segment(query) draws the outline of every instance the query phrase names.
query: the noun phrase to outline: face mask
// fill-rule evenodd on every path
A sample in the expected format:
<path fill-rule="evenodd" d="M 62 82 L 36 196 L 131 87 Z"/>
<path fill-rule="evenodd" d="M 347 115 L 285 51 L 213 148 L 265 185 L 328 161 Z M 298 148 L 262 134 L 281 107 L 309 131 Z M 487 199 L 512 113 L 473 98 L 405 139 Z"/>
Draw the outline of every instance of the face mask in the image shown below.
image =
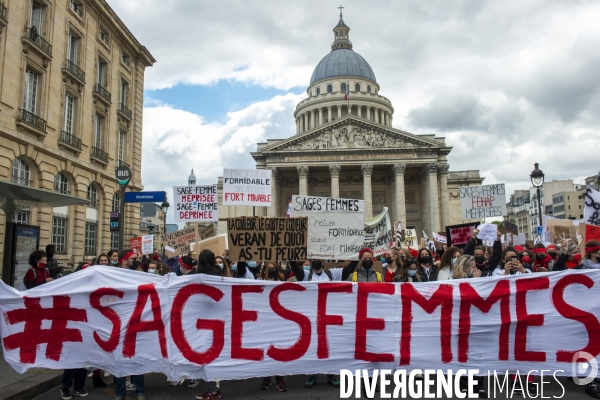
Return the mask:
<path fill-rule="evenodd" d="M 517 253 L 518 258 L 521 259 L 523 257 L 523 253 Z"/>
<path fill-rule="evenodd" d="M 223 263 L 219 263 L 217 264 L 222 270 L 224 267 Z"/>
<path fill-rule="evenodd" d="M 429 256 L 422 256 L 424 257 L 420 257 L 420 259 L 421 263 L 425 263 L 425 264 L 429 263 L 431 259 L 430 258 Z"/>
<path fill-rule="evenodd" d="M 483 256 L 476 256 L 475 258 L 475 262 L 478 264 L 483 264 L 485 261 L 485 257 Z"/>
<path fill-rule="evenodd" d="M 110 260 L 110 264 L 113 265 L 118 265 L 118 261 L 112 260 Z"/>
<path fill-rule="evenodd" d="M 197 260 L 195 259 L 192 260 L 192 265 L 195 265 L 193 266 L 197 265 Z"/>
<path fill-rule="evenodd" d="M 40 262 L 38 262 L 38 266 L 41 268 L 44 268 L 46 265 L 46 263 Z"/>
<path fill-rule="evenodd" d="M 255 261 L 249 261 L 248 263 L 247 261 L 247 266 L 251 268 L 255 268 L 257 266 L 257 262 Z"/>
<path fill-rule="evenodd" d="M 549 255 L 553 258 L 556 258 L 557 253 L 553 252 L 549 252 L 548 255 Z"/>
<path fill-rule="evenodd" d="M 235 263 L 231 265 L 231 268 L 233 271 L 237 271 L 237 263 Z"/>
<path fill-rule="evenodd" d="M 132 264 L 129 268 L 132 270 L 134 270 L 138 268 L 140 263 L 136 260 L 137 261 L 133 261 Z"/>
<path fill-rule="evenodd" d="M 546 256 L 547 255 L 541 254 L 536 254 L 535 258 L 538 260 L 543 260 Z"/>
<path fill-rule="evenodd" d="M 269 268 L 268 275 L 268 279 L 273 279 L 277 276 L 277 272 L 276 269 L 272 268 Z"/>
<path fill-rule="evenodd" d="M 473 273 L 474 272 L 470 271 L 467 273 L 467 277 L 469 278 L 473 278 Z"/>
<path fill-rule="evenodd" d="M 412 277 L 416 276 L 417 270 L 409 270 L 407 271 L 408 275 L 408 276 Z"/>
<path fill-rule="evenodd" d="M 323 262 L 320 260 L 315 260 L 317 261 L 312 261 L 311 265 L 313 270 L 318 270 L 322 269 L 323 265 Z"/>
<path fill-rule="evenodd" d="M 309 271 L 311 267 L 310 265 L 303 265 L 303 268 L 305 271 Z"/>
<path fill-rule="evenodd" d="M 451 260 L 451 264 L 453 267 L 456 263 L 457 262 L 458 258 L 452 258 Z"/>
<path fill-rule="evenodd" d="M 148 273 L 151 274 L 155 274 L 155 270 L 153 269 L 148 269 Z"/>
<path fill-rule="evenodd" d="M 385 260 L 387 264 L 391 264 L 393 261 L 391 257 L 385 257 Z"/>
<path fill-rule="evenodd" d="M 363 268 L 368 269 L 370 269 L 373 265 L 373 261 L 371 260 L 363 260 L 362 263 Z"/>

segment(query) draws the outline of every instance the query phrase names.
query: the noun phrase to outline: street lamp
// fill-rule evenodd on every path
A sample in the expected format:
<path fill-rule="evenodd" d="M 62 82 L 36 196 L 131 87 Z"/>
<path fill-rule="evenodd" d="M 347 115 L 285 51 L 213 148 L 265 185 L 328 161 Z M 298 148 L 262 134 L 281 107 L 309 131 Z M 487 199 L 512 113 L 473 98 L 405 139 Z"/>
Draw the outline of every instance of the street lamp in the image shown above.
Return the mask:
<path fill-rule="evenodd" d="M 166 217 L 168 209 L 170 205 L 166 199 L 165 197 L 165 201 L 161 204 L 161 209 L 163 213 L 163 219 L 164 217 L 163 226 L 163 235 L 166 235 Z M 163 257 L 164 257 L 166 252 L 164 242 L 163 245 Z"/>
<path fill-rule="evenodd" d="M 542 226 L 542 216 L 540 188 L 543 186 L 545 176 L 542 170 L 539 169 L 539 163 L 534 163 L 535 169 L 531 173 L 530 177 L 533 185 L 537 191 L 538 208 L 539 214 L 539 226 Z"/>

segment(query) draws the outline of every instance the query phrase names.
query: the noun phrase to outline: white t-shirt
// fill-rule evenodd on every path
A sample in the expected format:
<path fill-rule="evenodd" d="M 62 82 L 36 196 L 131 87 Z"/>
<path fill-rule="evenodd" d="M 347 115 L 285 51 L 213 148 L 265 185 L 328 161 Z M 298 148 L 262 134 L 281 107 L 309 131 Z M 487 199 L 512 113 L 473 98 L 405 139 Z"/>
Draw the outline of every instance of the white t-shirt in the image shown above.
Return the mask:
<path fill-rule="evenodd" d="M 341 281 L 342 277 L 343 268 L 331 268 L 329 270 L 334 281 Z M 323 270 L 320 275 L 313 272 L 312 277 L 312 281 L 330 281 L 329 276 L 325 272 L 325 270 Z M 311 271 L 309 270 L 304 270 L 304 277 L 303 281 L 308 281 L 308 278 Z"/>
<path fill-rule="evenodd" d="M 452 278 L 452 269 L 448 266 L 449 267 L 440 268 L 438 273 L 437 280 L 440 281 L 447 280 L 451 280 Z"/>

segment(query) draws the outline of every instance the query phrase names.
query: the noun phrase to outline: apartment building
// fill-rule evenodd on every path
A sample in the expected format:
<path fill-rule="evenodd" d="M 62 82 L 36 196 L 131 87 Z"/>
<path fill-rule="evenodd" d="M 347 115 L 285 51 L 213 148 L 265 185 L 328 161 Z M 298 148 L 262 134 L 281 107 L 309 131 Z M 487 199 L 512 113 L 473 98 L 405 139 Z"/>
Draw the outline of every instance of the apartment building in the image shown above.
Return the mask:
<path fill-rule="evenodd" d="M 553 212 L 552 216 L 556 218 L 564 219 L 583 220 L 584 216 L 584 197 L 585 191 L 583 190 L 576 191 L 560 192 L 552 195 L 552 203 Z"/>
<path fill-rule="evenodd" d="M 120 240 L 126 241 L 140 230 L 139 204 L 126 205 L 125 238 L 119 238 L 118 232 L 109 232 L 110 211 L 119 210 L 122 201 L 115 175 L 115 167 L 128 164 L 134 173 L 127 190 L 142 190 L 141 172 L 144 72 L 156 62 L 150 53 L 134 36 L 104 0 L 3 0 L 0 6 L 0 180 L 89 199 L 89 206 L 19 208 L 11 217 L 15 222 L 40 226 L 40 245 L 56 244 L 58 260 L 65 263 L 94 258 L 101 251 L 117 248 Z M 0 242 L 4 242 L 5 215 L 0 215 Z"/>

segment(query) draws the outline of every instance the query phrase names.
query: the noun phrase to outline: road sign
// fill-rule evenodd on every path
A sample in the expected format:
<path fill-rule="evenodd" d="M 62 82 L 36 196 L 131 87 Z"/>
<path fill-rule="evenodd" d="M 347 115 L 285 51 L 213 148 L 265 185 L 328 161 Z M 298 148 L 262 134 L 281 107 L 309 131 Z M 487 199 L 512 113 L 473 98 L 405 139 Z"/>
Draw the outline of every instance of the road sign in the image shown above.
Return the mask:
<path fill-rule="evenodd" d="M 126 187 L 130 180 L 131 180 L 132 174 L 132 173 L 129 167 L 124 165 L 120 165 L 122 166 L 117 167 L 115 171 L 116 173 L 116 177 L 118 182 L 122 187 Z"/>
<path fill-rule="evenodd" d="M 159 202 L 164 202 L 166 199 L 166 192 L 162 191 L 158 191 L 154 192 L 125 192 L 125 203 L 141 203 L 150 202 L 154 203 Z"/>
<path fill-rule="evenodd" d="M 119 230 L 119 212 L 114 211 L 110 213 L 110 231 L 113 232 L 118 232 Z"/>

